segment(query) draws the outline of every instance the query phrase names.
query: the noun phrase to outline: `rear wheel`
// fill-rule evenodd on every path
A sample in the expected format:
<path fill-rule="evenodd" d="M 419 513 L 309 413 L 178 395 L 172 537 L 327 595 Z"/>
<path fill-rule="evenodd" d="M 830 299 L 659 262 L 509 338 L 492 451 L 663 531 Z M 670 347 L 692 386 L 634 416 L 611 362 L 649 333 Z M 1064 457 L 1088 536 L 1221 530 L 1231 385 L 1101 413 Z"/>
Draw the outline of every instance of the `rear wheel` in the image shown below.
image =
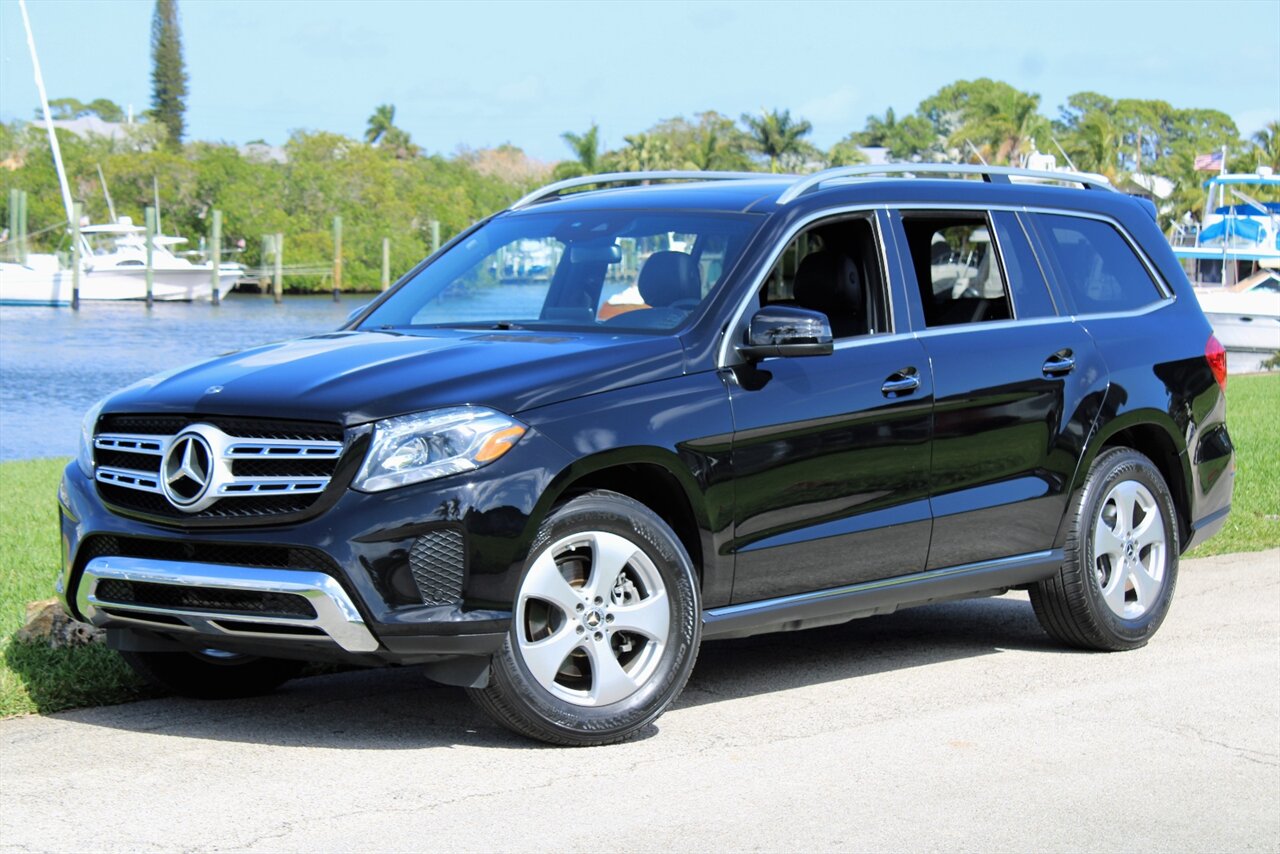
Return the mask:
<path fill-rule="evenodd" d="M 477 703 L 502 725 L 524 735 L 559 745 L 593 745 L 622 740 L 656 719 L 679 695 L 694 664 L 700 639 L 701 615 L 695 574 L 688 555 L 670 527 L 647 507 L 616 493 L 597 491 L 568 502 L 549 518 L 536 537 L 514 604 L 512 626 L 492 665 L 490 685 L 469 691 Z"/>
<path fill-rule="evenodd" d="M 1093 464 L 1070 523 L 1063 567 L 1056 575 L 1033 586 L 1029 594 L 1038 619 L 1050 635 L 1075 647 L 1103 650 L 1127 650 L 1145 645 L 1167 615 L 1175 587 L 1179 550 L 1177 519 L 1172 497 L 1161 473 L 1147 457 L 1131 449 L 1117 448 L 1102 452 Z"/>
<path fill-rule="evenodd" d="M 268 693 L 295 676 L 305 667 L 305 662 L 243 655 L 212 649 L 189 652 L 120 651 L 121 655 L 129 666 L 145 680 L 179 695 L 205 699 L 225 699 L 255 696 Z"/>

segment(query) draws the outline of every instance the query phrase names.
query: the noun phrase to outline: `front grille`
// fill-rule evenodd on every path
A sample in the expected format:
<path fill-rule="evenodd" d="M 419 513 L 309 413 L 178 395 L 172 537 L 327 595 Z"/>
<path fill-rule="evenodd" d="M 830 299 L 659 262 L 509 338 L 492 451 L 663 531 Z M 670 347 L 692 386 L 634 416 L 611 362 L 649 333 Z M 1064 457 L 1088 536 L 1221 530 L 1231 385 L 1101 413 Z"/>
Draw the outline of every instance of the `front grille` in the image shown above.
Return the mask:
<path fill-rule="evenodd" d="M 454 530 L 441 530 L 425 534 L 417 539 L 410 551 L 409 560 L 411 571 L 424 603 L 429 605 L 450 604 L 461 600 L 464 565 L 463 538 L 461 532 Z"/>
<path fill-rule="evenodd" d="M 311 549 L 286 546 L 149 539 L 145 538 L 113 535 L 91 535 L 83 541 L 77 553 L 77 563 L 81 566 L 94 558 L 112 556 L 142 558 L 179 562 L 186 562 L 282 569 L 310 570 L 336 576 L 337 572 L 331 560 L 322 553 Z"/>
<path fill-rule="evenodd" d="M 305 597 L 293 594 L 174 585 L 103 578 L 98 584 L 94 592 L 97 599 L 104 604 L 128 604 L 155 607 L 173 610 L 217 611 L 268 616 L 316 618 L 315 609 Z"/>
<path fill-rule="evenodd" d="M 332 423 L 193 416 L 105 415 L 99 422 L 94 451 L 98 491 L 103 500 L 121 509 L 176 520 L 232 520 L 303 513 L 314 506 L 329 485 L 345 449 L 343 426 Z M 212 482 L 205 492 L 185 510 L 178 507 L 164 494 L 165 457 L 177 436 L 197 423 L 214 429 L 205 433 L 211 459 L 205 461 L 203 474 Z M 185 500 L 198 493 L 193 482 L 177 481 Z M 173 454 L 177 460 L 181 446 Z"/>

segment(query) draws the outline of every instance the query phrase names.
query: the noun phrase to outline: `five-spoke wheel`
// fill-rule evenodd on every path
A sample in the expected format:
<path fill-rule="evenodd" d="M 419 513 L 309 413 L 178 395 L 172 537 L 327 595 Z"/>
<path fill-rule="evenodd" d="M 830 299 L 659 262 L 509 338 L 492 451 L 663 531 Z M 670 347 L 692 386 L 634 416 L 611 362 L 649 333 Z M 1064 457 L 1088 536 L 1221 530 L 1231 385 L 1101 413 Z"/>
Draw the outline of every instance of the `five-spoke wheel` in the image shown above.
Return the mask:
<path fill-rule="evenodd" d="M 1169 608 L 1176 578 L 1179 547 L 1173 499 L 1161 472 L 1146 456 L 1127 448 L 1111 448 L 1100 454 L 1093 464 L 1071 512 L 1063 566 L 1057 574 L 1031 587 L 1031 600 L 1041 625 L 1054 637 L 1073 646 L 1105 650 L 1123 650 L 1143 646 L 1157 630 Z"/>
<path fill-rule="evenodd" d="M 537 537 L 515 598 L 511 630 L 502 650 L 494 658 L 489 686 L 471 691 L 478 703 L 500 722 L 520 733 L 560 744 L 600 744 L 625 738 L 658 717 L 680 693 L 695 659 L 702 625 L 696 579 L 688 553 L 670 527 L 650 509 L 622 495 L 598 490 L 568 502 L 550 516 Z"/>

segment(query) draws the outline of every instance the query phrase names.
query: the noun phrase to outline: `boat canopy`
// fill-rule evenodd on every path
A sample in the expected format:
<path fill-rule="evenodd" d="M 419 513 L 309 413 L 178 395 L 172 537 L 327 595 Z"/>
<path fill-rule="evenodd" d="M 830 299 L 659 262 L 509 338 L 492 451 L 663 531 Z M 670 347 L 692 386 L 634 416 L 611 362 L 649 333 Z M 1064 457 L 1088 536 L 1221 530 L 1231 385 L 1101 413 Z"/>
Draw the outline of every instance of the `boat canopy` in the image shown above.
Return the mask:
<path fill-rule="evenodd" d="M 1280 176 L 1266 174 L 1246 173 L 1229 173 L 1212 177 L 1204 182 L 1203 186 L 1207 188 L 1213 185 L 1236 184 L 1270 186 L 1280 186 Z"/>
<path fill-rule="evenodd" d="M 1222 240 L 1225 236 L 1229 238 L 1238 238 L 1249 243 L 1257 243 L 1264 232 L 1262 225 L 1254 220 L 1246 218 L 1228 218 L 1205 227 L 1200 233 L 1200 243 L 1204 244 Z"/>
<path fill-rule="evenodd" d="M 1269 216 L 1280 215 L 1280 202 L 1268 202 L 1259 204 L 1241 204 L 1221 206 L 1215 209 L 1214 213 L 1225 216 Z"/>

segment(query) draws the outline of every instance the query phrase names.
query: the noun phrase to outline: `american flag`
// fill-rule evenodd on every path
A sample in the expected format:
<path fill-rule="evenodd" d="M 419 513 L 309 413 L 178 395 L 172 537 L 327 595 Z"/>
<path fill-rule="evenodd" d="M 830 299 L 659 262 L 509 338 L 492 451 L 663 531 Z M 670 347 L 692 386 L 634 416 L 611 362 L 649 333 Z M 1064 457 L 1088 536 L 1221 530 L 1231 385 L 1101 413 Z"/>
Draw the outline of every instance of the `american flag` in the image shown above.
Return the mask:
<path fill-rule="evenodd" d="M 1220 150 L 1207 154 L 1196 155 L 1194 162 L 1194 171 L 1220 171 L 1223 167 L 1224 153 Z"/>

